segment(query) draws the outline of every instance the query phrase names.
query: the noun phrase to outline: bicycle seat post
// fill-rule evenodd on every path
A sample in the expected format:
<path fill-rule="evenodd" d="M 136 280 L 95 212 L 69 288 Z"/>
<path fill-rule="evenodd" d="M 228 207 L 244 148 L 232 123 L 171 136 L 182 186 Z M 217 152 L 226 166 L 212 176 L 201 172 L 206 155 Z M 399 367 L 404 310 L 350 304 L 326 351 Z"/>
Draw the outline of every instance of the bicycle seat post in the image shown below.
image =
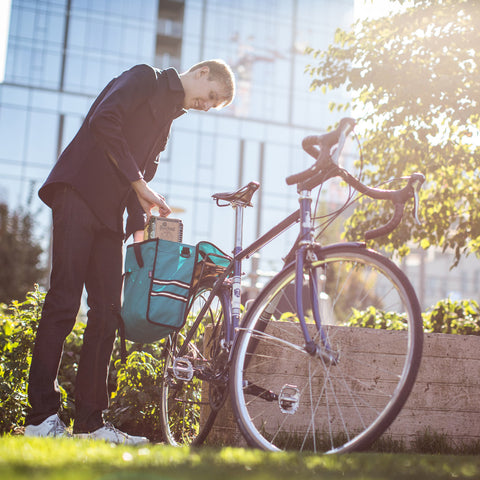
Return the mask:
<path fill-rule="evenodd" d="M 234 329 L 238 327 L 240 320 L 241 292 L 241 260 L 235 260 L 234 267 L 234 271 L 232 289 L 232 317 Z M 235 212 L 235 230 L 234 249 L 233 253 L 235 259 L 242 250 L 243 248 L 243 212 L 245 205 L 241 203 L 232 202 L 232 206 Z"/>
<path fill-rule="evenodd" d="M 231 205 L 235 212 L 235 241 L 233 254 L 234 256 L 234 266 L 232 282 L 232 317 L 233 329 L 237 328 L 240 322 L 241 290 L 241 260 L 239 257 L 243 249 L 243 209 L 248 206 L 252 206 L 251 200 L 253 195 L 260 186 L 258 182 L 252 181 L 234 192 L 227 192 L 217 193 L 211 196 L 216 200 L 218 206 L 223 207 Z"/>

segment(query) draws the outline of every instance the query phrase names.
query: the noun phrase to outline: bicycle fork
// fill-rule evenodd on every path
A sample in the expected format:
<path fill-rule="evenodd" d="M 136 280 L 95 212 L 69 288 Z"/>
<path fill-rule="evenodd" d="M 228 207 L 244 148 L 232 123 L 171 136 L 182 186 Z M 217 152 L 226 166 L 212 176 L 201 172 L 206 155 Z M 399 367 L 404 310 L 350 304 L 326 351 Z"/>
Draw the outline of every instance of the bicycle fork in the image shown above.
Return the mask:
<path fill-rule="evenodd" d="M 321 292 L 324 291 L 325 283 L 325 272 L 319 267 L 314 267 L 313 264 L 317 259 L 315 252 L 314 231 L 312 224 L 311 213 L 311 207 L 312 199 L 310 190 L 303 190 L 299 192 L 300 214 L 300 232 L 299 247 L 296 254 L 295 298 L 298 317 L 300 322 L 305 341 L 305 349 L 310 355 L 318 357 L 327 365 L 336 365 L 340 355 L 330 347 L 323 323 L 320 310 Z M 303 288 L 305 265 L 309 273 L 309 290 L 313 316 L 320 341 L 313 340 L 308 330 L 305 318 L 303 295 Z"/>
<path fill-rule="evenodd" d="M 314 242 L 311 220 L 311 198 L 310 191 L 305 191 L 300 194 L 300 211 L 301 231 L 296 252 L 295 299 L 297 314 L 305 341 L 305 351 L 311 356 L 319 359 L 327 367 L 338 364 L 339 355 L 330 347 L 322 320 L 320 305 L 321 292 L 325 290 L 325 272 L 323 268 L 314 266 L 317 257 L 315 253 L 319 246 Z M 277 402 L 283 414 L 295 414 L 300 404 L 301 390 L 295 385 L 286 383 L 275 391 L 267 389 L 249 380 L 245 380 L 243 384 L 243 391 L 245 395 L 251 395 L 269 402 Z M 306 323 L 303 300 L 304 270 L 309 272 L 309 288 L 312 310 L 318 335 L 318 340 L 312 339 Z M 274 315 L 281 297 L 277 295 L 269 304 L 260 315 L 255 327 L 256 335 L 260 336 L 267 335 L 266 330 L 269 323 Z M 257 342 L 253 338 L 248 349 L 252 352 L 257 348 Z M 249 359 L 246 354 L 244 369 L 248 368 Z"/>

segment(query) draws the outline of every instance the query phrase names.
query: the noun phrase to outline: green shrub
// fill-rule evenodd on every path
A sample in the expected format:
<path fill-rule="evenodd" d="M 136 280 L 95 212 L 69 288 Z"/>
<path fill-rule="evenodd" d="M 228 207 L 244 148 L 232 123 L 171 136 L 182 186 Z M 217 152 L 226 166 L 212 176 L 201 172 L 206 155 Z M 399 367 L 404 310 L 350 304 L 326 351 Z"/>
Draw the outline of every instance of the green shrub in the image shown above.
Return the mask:
<path fill-rule="evenodd" d="M 439 301 L 439 302 L 423 315 L 425 331 L 429 332 L 454 334 L 473 335 L 480 335 L 480 311 L 478 303 L 473 300 L 468 300 L 454 301 L 448 299 Z"/>
<path fill-rule="evenodd" d="M 438 302 L 430 309 L 422 314 L 424 331 L 430 333 L 441 333 L 471 335 L 480 335 L 480 308 L 477 302 L 473 300 L 468 300 L 454 301 L 447 299 Z M 405 317 L 397 313 L 380 310 L 371 307 L 363 311 L 354 309 L 348 321 L 348 326 L 360 326 L 368 328 L 401 330 L 406 328 Z"/>
<path fill-rule="evenodd" d="M 406 325 L 405 316 L 395 312 L 379 310 L 372 306 L 371 306 L 366 310 L 360 311 L 362 310 L 353 309 L 352 314 L 347 323 L 348 326 L 358 326 L 368 328 L 398 330 L 406 330 Z"/>
<path fill-rule="evenodd" d="M 131 434 L 146 436 L 152 441 L 161 441 L 160 424 L 161 386 L 163 367 L 163 360 L 161 348 L 161 344 L 143 345 L 133 344 L 127 358 L 126 363 L 122 364 L 120 358 L 115 361 L 116 390 L 111 393 L 110 409 L 106 412 L 106 419 L 112 422 L 119 428 Z"/>
<path fill-rule="evenodd" d="M 31 352 L 33 347 L 38 321 L 40 317 L 44 296 L 36 286 L 33 292 L 28 293 L 24 302 L 12 301 L 10 305 L 0 304 L 0 408 L 2 412 L 0 419 L 0 432 L 10 432 L 17 424 L 22 424 L 28 406 L 27 389 L 28 375 L 31 358 Z"/>
<path fill-rule="evenodd" d="M 0 304 L 0 406 L 2 413 L 0 420 L 0 433 L 11 432 L 17 425 L 23 425 L 24 419 L 28 409 L 28 376 L 36 333 L 46 293 L 40 291 L 36 284 L 33 292 L 27 293 L 25 302 L 13 301 L 8 305 Z M 59 374 L 60 389 L 62 400 L 62 418 L 68 422 L 73 416 L 74 404 L 73 399 L 74 381 L 80 353 L 83 324 L 77 324 L 65 343 L 63 360 Z"/>

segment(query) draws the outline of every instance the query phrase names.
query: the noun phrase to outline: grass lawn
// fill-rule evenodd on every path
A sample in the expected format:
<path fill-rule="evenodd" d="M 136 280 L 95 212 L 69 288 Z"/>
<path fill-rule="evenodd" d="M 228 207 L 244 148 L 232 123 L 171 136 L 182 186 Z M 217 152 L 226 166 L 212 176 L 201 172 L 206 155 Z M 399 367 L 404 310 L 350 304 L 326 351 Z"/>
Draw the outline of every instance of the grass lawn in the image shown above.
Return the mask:
<path fill-rule="evenodd" d="M 373 480 L 380 479 L 390 480 L 405 479 L 437 480 L 448 479 L 480 479 L 480 457 L 402 454 L 366 453 L 332 456 L 320 456 L 292 453 L 269 453 L 253 450 L 230 448 L 201 448 L 193 449 L 168 447 L 161 445 L 152 445 L 140 447 L 125 447 L 85 440 L 59 439 L 29 439 L 19 436 L 0 436 L 0 480 L 44 479 L 53 480 L 151 480 L 155 479 L 170 480 L 194 479 L 199 480 L 235 480 L 239 479 L 258 480 L 343 479 Z"/>

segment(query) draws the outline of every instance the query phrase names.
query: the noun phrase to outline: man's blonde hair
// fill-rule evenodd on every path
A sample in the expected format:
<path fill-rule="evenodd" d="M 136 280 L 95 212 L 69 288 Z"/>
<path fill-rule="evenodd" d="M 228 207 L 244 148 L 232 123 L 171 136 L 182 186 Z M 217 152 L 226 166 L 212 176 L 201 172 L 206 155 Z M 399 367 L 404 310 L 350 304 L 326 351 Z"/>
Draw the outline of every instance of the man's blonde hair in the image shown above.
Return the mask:
<path fill-rule="evenodd" d="M 190 68 L 189 73 L 205 66 L 209 67 L 209 75 L 208 80 L 220 82 L 224 87 L 225 91 L 225 101 L 220 104 L 217 108 L 228 106 L 232 103 L 235 95 L 235 77 L 233 72 L 229 65 L 221 59 L 212 59 L 197 63 Z"/>

